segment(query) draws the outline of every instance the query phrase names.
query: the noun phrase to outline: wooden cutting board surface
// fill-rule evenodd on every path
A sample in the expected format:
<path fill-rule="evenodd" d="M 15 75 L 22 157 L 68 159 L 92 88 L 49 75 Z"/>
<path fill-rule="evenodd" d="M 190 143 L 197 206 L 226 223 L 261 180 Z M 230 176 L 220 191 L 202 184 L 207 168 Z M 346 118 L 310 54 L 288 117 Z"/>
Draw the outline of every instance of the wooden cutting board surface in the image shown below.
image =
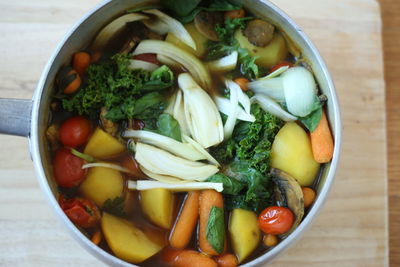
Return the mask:
<path fill-rule="evenodd" d="M 349 0 L 345 1 L 329 0 L 312 1 L 272 0 L 293 18 L 313 40 L 325 59 L 335 82 L 340 100 L 343 122 L 343 143 L 341 160 L 335 183 L 328 200 L 321 213 L 301 240 L 273 262 L 272 266 L 388 266 L 387 198 L 385 112 L 380 13 L 378 2 L 371 0 Z M 0 136 L 0 254 L 0 266 L 104 266 L 96 259 L 90 255 L 67 234 L 47 203 L 38 185 L 28 151 L 28 141 L 23 138 Z M 57 44 L 69 28 L 86 12 L 101 1 L 97 0 L 78 1 L 24 0 L 15 1 L 0 0 L 0 97 L 31 98 L 42 69 Z"/>

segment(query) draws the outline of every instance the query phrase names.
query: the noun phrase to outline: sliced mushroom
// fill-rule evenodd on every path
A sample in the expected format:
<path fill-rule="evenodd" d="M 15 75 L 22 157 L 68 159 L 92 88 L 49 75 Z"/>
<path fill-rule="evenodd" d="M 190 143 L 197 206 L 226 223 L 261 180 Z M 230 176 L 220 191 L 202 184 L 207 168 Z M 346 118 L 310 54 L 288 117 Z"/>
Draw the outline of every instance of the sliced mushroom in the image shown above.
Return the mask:
<path fill-rule="evenodd" d="M 46 137 L 50 145 L 52 151 L 56 151 L 59 147 L 59 128 L 57 125 L 53 124 L 49 126 L 46 132 Z"/>
<path fill-rule="evenodd" d="M 295 217 L 295 220 L 291 229 L 286 233 L 282 237 L 286 236 L 296 229 L 302 220 L 304 213 L 304 200 L 302 190 L 300 186 L 296 180 L 286 173 L 278 169 L 271 169 L 273 180 L 276 186 L 275 193 L 275 197 L 278 202 L 278 205 L 283 205 L 288 207 L 293 213 Z"/>
<path fill-rule="evenodd" d="M 102 124 L 104 130 L 108 133 L 113 136 L 117 136 L 116 135 L 118 131 L 118 124 L 107 119 L 105 117 L 108 111 L 106 111 L 108 110 L 104 107 L 101 108 L 100 116 L 100 120 Z"/>
<path fill-rule="evenodd" d="M 220 12 L 212 12 L 202 11 L 195 17 L 194 22 L 196 29 L 203 35 L 209 39 L 213 41 L 219 41 L 219 38 L 217 33 L 215 29 L 218 24 L 222 25 L 224 22 L 224 18 L 222 13 Z"/>
<path fill-rule="evenodd" d="M 256 46 L 260 47 L 264 47 L 266 46 L 272 41 L 274 34 L 275 27 L 271 24 L 267 22 L 260 19 L 255 19 L 251 21 L 247 23 L 247 25 L 243 32 L 244 35 L 248 38 L 249 42 Z"/>

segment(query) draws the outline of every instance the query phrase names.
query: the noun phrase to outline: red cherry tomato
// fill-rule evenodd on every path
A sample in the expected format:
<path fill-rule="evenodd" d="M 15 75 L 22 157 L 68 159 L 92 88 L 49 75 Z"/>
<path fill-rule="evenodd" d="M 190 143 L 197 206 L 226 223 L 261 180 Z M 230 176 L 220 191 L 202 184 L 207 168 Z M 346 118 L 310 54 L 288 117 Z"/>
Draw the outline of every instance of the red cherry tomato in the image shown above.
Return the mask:
<path fill-rule="evenodd" d="M 82 145 L 86 143 L 90 135 L 91 131 L 91 124 L 89 120 L 82 116 L 76 116 L 67 120 L 61 125 L 60 130 L 60 140 L 64 146 L 72 147 L 75 148 Z"/>
<path fill-rule="evenodd" d="M 259 217 L 259 226 L 262 231 L 268 234 L 274 235 L 278 235 L 286 233 L 292 227 L 294 220 L 294 216 L 291 210 L 287 208 L 275 206 L 271 206 L 263 210 Z"/>
<path fill-rule="evenodd" d="M 289 68 L 295 66 L 291 63 L 286 61 L 283 61 L 279 63 L 274 66 L 270 69 L 270 73 L 271 73 L 277 70 L 282 67 L 287 66 L 289 66 Z"/>
<path fill-rule="evenodd" d="M 158 65 L 160 65 L 160 63 L 157 59 L 157 55 L 152 53 L 145 53 L 143 54 L 139 54 L 134 56 L 133 58 L 135 59 L 144 61 Z"/>
<path fill-rule="evenodd" d="M 80 158 L 73 155 L 70 150 L 65 148 L 61 148 L 56 152 L 53 163 L 53 167 L 55 179 L 58 184 L 62 187 L 69 188 L 76 186 L 85 178 L 86 174 L 86 169 L 82 169 L 82 167 L 85 162 L 84 160 Z"/>
<path fill-rule="evenodd" d="M 60 195 L 59 200 L 60 207 L 61 207 L 69 219 L 75 224 L 81 227 L 86 228 L 94 227 L 99 221 L 101 216 L 100 212 L 98 208 L 95 204 L 88 200 L 83 198 L 77 198 L 67 199 L 62 195 Z"/>

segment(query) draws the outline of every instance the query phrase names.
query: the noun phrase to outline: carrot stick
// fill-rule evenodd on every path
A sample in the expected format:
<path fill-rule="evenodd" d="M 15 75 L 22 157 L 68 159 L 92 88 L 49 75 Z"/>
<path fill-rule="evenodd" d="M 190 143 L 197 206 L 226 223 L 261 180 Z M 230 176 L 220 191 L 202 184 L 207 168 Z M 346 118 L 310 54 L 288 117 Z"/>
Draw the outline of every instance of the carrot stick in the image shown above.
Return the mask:
<path fill-rule="evenodd" d="M 199 197 L 199 216 L 200 216 L 198 240 L 200 249 L 203 253 L 210 255 L 218 255 L 219 253 L 215 251 L 213 247 L 209 243 L 206 236 L 207 226 L 209 218 L 210 211 L 213 206 L 223 209 L 224 206 L 222 194 L 217 192 L 214 190 L 203 190 Z M 226 241 L 225 244 L 226 247 Z"/>
<path fill-rule="evenodd" d="M 78 52 L 73 55 L 73 59 L 72 66 L 75 71 L 81 76 L 82 78 L 85 73 L 91 62 L 91 56 L 86 52 Z"/>
<path fill-rule="evenodd" d="M 94 244 L 99 245 L 102 239 L 102 233 L 100 229 L 99 229 L 97 230 L 96 230 L 91 238 L 91 240 Z"/>
<path fill-rule="evenodd" d="M 317 127 L 311 134 L 311 140 L 313 155 L 315 160 L 320 163 L 327 163 L 332 159 L 334 147 L 333 140 L 328 123 L 325 112 L 323 110 L 321 119 Z"/>
<path fill-rule="evenodd" d="M 171 233 L 169 241 L 172 248 L 182 249 L 186 247 L 190 241 L 194 230 L 197 223 L 199 211 L 199 199 L 200 191 L 193 191 L 188 193 L 184 202 L 181 210 L 174 227 Z"/>
<path fill-rule="evenodd" d="M 234 267 L 238 266 L 238 260 L 236 256 L 232 254 L 223 254 L 225 255 L 221 255 L 216 258 L 216 261 L 219 267 Z"/>
<path fill-rule="evenodd" d="M 170 249 L 168 257 L 163 257 L 163 259 L 167 259 L 167 263 L 172 267 L 217 267 L 218 265 L 213 259 L 206 255 L 193 250 L 181 250 L 175 251 L 171 250 Z"/>

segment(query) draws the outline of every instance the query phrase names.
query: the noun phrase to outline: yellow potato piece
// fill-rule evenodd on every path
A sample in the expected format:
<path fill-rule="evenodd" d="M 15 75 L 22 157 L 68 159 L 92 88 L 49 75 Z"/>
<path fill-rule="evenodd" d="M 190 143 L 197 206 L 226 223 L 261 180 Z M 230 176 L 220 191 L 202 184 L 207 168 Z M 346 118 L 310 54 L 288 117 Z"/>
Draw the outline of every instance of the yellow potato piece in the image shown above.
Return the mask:
<path fill-rule="evenodd" d="M 272 146 L 271 155 L 271 167 L 279 169 L 287 173 L 297 180 L 301 186 L 310 186 L 313 182 L 319 170 L 320 164 L 315 161 L 313 156 L 310 139 L 308 135 L 303 128 L 295 123 L 291 122 L 285 124 L 280 130 L 276 136 Z"/>
<path fill-rule="evenodd" d="M 132 223 L 128 221 L 103 212 L 103 215 L 101 219 L 101 227 L 108 245 L 117 257 L 128 262 L 135 263 L 140 263 L 159 252 L 163 247 L 153 241 L 149 238 L 139 229 L 135 227 Z"/>
<path fill-rule="evenodd" d="M 141 206 L 143 211 L 153 223 L 163 228 L 168 229 L 172 228 L 172 220 L 174 201 L 174 196 L 172 192 L 168 190 L 159 188 L 161 189 L 154 189 L 142 191 L 140 193 L 140 198 Z"/>
<path fill-rule="evenodd" d="M 90 168 L 88 174 L 86 178 L 82 183 L 79 188 L 80 192 L 86 197 L 90 199 L 95 202 L 98 206 L 102 207 L 104 203 L 107 199 L 113 199 L 122 195 L 124 185 L 124 181 L 122 176 L 120 172 L 116 170 L 108 168 L 100 167 L 94 167 Z"/>
<path fill-rule="evenodd" d="M 181 41 L 181 40 L 171 33 L 168 33 L 166 40 L 168 42 L 174 44 L 178 47 L 200 58 L 205 55 L 206 51 L 207 51 L 206 44 L 208 40 L 208 39 L 198 32 L 193 22 L 185 25 L 186 30 L 188 31 L 194 41 L 196 45 L 196 51 Z"/>
<path fill-rule="evenodd" d="M 240 29 L 235 32 L 235 38 L 239 43 L 240 47 L 245 48 L 249 51 L 250 55 L 254 57 L 258 57 L 255 62 L 257 65 L 262 66 L 268 68 L 272 67 L 281 61 L 285 59 L 288 55 L 288 50 L 286 42 L 283 36 L 279 33 L 275 32 L 272 40 L 267 46 L 263 47 L 259 47 L 255 46 L 249 42 L 246 36 L 245 37 Z"/>
<path fill-rule="evenodd" d="M 98 159 L 105 159 L 114 157 L 124 152 L 126 148 L 125 145 L 120 142 L 115 138 L 101 129 L 97 128 L 89 140 L 84 150 L 84 153 Z"/>
<path fill-rule="evenodd" d="M 240 263 L 247 258 L 256 248 L 260 242 L 261 234 L 260 230 L 258 226 L 258 221 L 257 216 L 254 212 L 246 210 L 240 209 L 234 209 L 231 214 L 229 225 L 229 230 L 233 249 Z"/>

